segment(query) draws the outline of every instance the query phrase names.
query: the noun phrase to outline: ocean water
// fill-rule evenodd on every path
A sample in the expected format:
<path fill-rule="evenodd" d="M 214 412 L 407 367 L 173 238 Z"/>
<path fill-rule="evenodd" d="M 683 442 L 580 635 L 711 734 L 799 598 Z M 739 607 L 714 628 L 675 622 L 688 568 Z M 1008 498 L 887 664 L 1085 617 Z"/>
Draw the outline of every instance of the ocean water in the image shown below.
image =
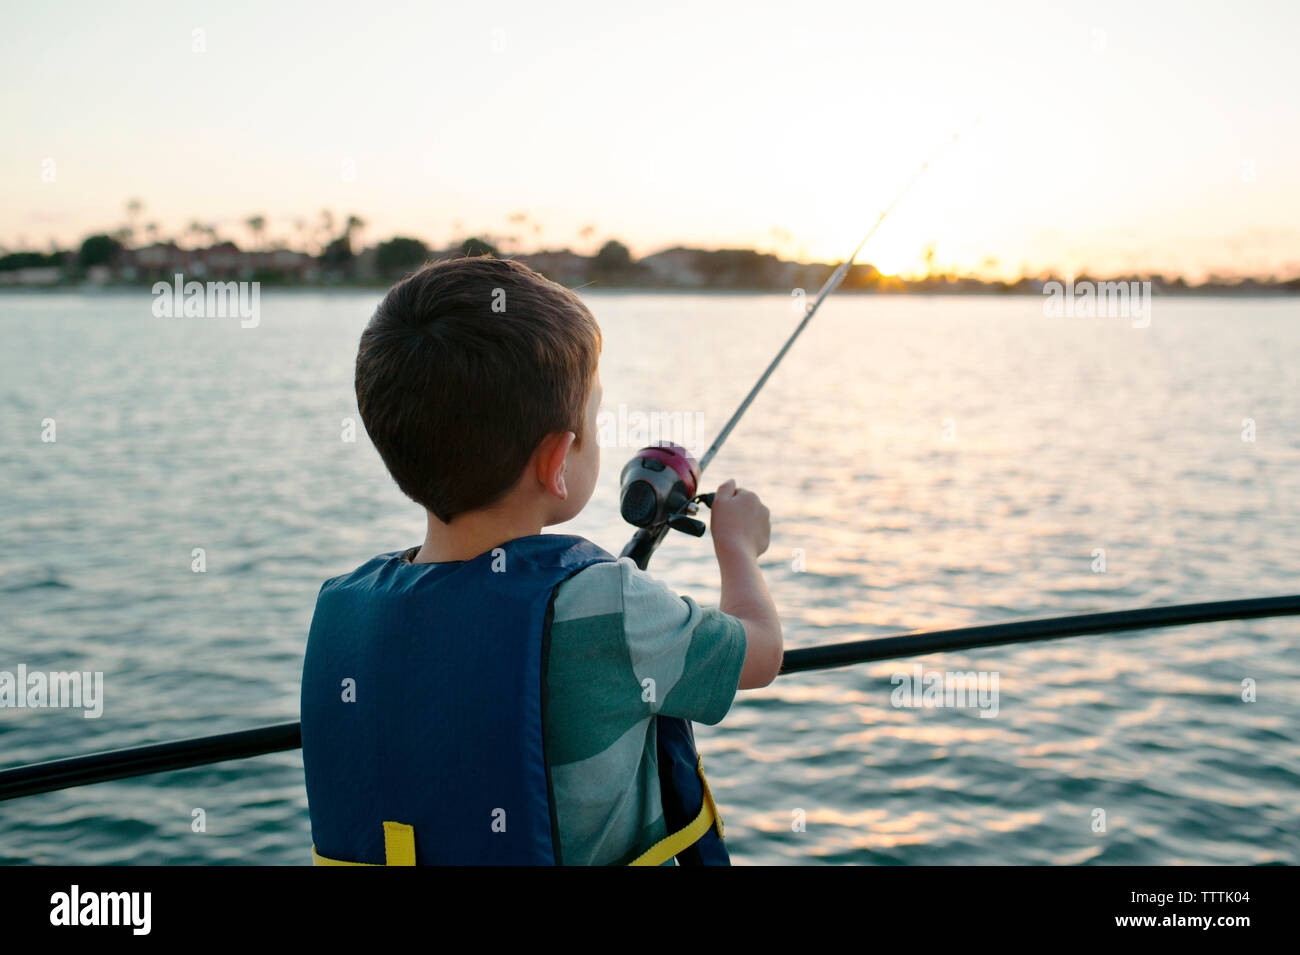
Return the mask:
<path fill-rule="evenodd" d="M 1047 318 L 1038 298 L 839 296 L 829 300 L 712 466 L 707 485 L 732 476 L 760 493 L 773 511 L 772 547 L 762 561 L 791 647 L 1021 617 L 1296 592 L 1300 563 L 1300 301 L 1156 298 L 1147 329 L 1120 318 Z M 155 319 L 148 291 L 0 295 L 0 669 L 103 671 L 104 711 L 0 709 L 0 766 L 295 719 L 305 635 L 318 583 L 374 555 L 419 543 L 423 516 L 395 489 L 358 424 L 356 441 L 344 441 L 345 419 L 357 419 L 351 376 L 357 338 L 380 293 L 264 291 L 257 328 L 230 319 Z M 742 692 L 724 722 L 697 731 L 736 862 L 770 864 L 1045 864 L 1297 863 L 1300 854 L 1300 621 L 1281 618 L 981 650 L 782 677 L 766 690 Z M 310 840 L 300 756 L 290 752 L 0 803 L 0 862 L 308 864 Z M 605 332 L 602 372 L 608 413 L 678 412 L 706 445 L 796 322 L 789 298 L 777 295 L 609 294 L 586 295 Z M 997 673 L 998 708 L 892 706 L 893 675 L 937 671 Z M 565 529 L 617 551 L 630 534 L 617 515 L 617 472 L 642 436 L 611 434 L 592 505 Z M 651 570 L 702 603 L 717 602 L 717 576 L 708 541 L 672 534 Z M 195 548 L 204 550 L 206 572 L 192 570 Z"/>

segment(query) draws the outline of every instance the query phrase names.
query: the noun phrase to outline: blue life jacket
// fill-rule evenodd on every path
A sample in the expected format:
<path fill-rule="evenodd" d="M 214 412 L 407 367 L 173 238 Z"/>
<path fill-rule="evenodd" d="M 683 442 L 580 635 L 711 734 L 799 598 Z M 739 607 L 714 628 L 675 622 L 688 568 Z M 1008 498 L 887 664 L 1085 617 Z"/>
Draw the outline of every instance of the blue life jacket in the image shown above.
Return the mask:
<path fill-rule="evenodd" d="M 311 626 L 303 673 L 301 699 L 302 748 L 316 864 L 490 864 L 539 865 L 560 862 L 553 799 L 544 753 L 542 695 L 553 595 L 558 584 L 589 565 L 616 558 L 583 538 L 560 535 L 537 535 L 514 540 L 466 562 L 411 565 L 400 552 L 382 555 L 322 585 Z M 668 836 L 632 864 L 729 864 L 721 822 L 706 784 L 688 720 L 656 716 L 658 772 Z"/>

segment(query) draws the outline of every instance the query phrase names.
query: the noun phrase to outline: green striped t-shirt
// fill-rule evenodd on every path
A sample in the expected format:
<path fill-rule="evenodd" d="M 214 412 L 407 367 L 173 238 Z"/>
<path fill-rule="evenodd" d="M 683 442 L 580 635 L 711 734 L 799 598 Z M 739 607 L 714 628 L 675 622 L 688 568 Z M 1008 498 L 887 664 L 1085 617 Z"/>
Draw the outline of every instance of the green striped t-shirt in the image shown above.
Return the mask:
<path fill-rule="evenodd" d="M 561 863 L 568 865 L 627 864 L 667 834 L 659 788 L 654 715 L 659 714 L 714 725 L 725 716 L 735 696 L 746 650 L 746 638 L 741 621 L 714 608 L 702 609 L 689 597 L 679 596 L 626 559 L 592 565 L 560 584 L 556 591 L 543 690 L 544 737 L 547 765 L 551 778 Z"/>

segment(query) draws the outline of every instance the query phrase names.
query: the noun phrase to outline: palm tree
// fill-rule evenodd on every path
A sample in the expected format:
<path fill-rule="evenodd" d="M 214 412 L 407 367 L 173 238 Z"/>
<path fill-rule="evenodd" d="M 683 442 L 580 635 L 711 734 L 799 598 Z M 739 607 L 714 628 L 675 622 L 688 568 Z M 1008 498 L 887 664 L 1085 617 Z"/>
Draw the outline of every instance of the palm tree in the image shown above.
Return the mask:
<path fill-rule="evenodd" d="M 249 229 L 253 236 L 253 246 L 255 250 L 262 247 L 262 240 L 266 224 L 266 217 L 261 214 L 256 214 L 247 218 L 244 223 Z"/>
<path fill-rule="evenodd" d="M 322 251 L 326 248 L 333 237 L 334 219 L 332 212 L 327 208 L 323 208 L 319 214 L 319 223 L 317 231 L 317 243 Z"/>
<path fill-rule="evenodd" d="M 359 235 L 366 227 L 366 222 L 354 214 L 350 214 L 346 221 L 344 232 L 344 236 L 351 246 L 354 233 Z"/>
<path fill-rule="evenodd" d="M 126 209 L 128 220 L 127 232 L 130 238 L 132 244 L 134 244 L 134 237 L 136 225 L 136 220 L 144 207 L 142 200 L 135 198 L 130 198 L 126 204 Z"/>

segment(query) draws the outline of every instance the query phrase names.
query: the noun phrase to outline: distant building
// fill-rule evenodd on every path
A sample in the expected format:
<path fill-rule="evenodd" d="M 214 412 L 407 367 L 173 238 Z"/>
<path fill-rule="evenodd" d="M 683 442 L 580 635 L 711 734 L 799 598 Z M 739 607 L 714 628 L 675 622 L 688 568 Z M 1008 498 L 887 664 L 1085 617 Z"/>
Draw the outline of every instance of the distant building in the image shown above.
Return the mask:
<path fill-rule="evenodd" d="M 653 284 L 675 287 L 698 288 L 706 285 L 706 279 L 699 269 L 701 251 L 680 247 L 674 247 L 651 255 L 641 259 L 639 264 L 649 270 Z"/>
<path fill-rule="evenodd" d="M 245 276 L 272 275 L 278 280 L 290 283 L 299 283 L 312 282 L 319 278 L 320 270 L 316 259 L 309 254 L 285 248 L 278 248 L 256 253 L 244 253 L 248 261 L 245 267 Z"/>
<path fill-rule="evenodd" d="M 511 257 L 563 286 L 573 287 L 583 283 L 588 279 L 590 259 L 566 249 L 556 251 L 544 251 L 513 256 Z"/>
<path fill-rule="evenodd" d="M 242 250 L 232 242 L 226 241 L 201 249 L 183 249 L 173 242 L 159 243 L 122 253 L 121 262 L 116 264 L 116 278 L 127 281 L 138 279 L 151 281 L 170 280 L 178 273 L 188 279 L 221 281 L 248 280 L 258 275 L 267 276 L 293 283 L 315 281 L 319 276 L 319 268 L 315 258 L 306 253 L 283 248 L 255 252 Z"/>
<path fill-rule="evenodd" d="M 55 284 L 63 277 L 63 271 L 57 266 L 41 266 L 4 270 L 0 271 L 0 284 L 39 285 Z"/>
<path fill-rule="evenodd" d="M 124 253 L 130 257 L 139 277 L 151 280 L 169 280 L 177 273 L 184 274 L 188 271 L 190 252 L 169 241 L 156 243 Z"/>
<path fill-rule="evenodd" d="M 254 269 L 253 255 L 241 251 L 233 242 L 225 241 L 202 250 L 193 250 L 191 261 L 191 268 L 196 274 L 212 280 L 236 280 L 250 277 Z"/>

